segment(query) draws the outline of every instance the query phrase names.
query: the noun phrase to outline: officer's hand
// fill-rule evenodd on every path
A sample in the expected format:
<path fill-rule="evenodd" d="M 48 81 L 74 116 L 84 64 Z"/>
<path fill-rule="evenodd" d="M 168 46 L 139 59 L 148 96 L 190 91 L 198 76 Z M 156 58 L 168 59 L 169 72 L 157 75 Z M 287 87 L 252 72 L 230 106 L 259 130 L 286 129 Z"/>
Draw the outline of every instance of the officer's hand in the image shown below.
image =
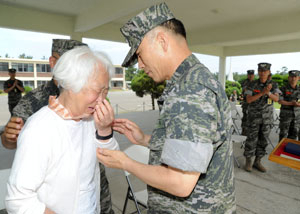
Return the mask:
<path fill-rule="evenodd" d="M 272 88 L 272 84 L 268 84 L 267 87 L 268 90 L 270 91 Z"/>
<path fill-rule="evenodd" d="M 13 86 L 15 87 L 17 84 L 18 83 L 17 80 L 15 80 Z"/>
<path fill-rule="evenodd" d="M 296 101 L 292 101 L 293 105 L 297 107 L 300 107 L 300 103 Z"/>
<path fill-rule="evenodd" d="M 7 143 L 7 146 L 11 148 L 10 146 L 13 146 L 13 144 L 16 144 L 18 136 L 24 124 L 22 118 L 16 117 L 11 117 L 10 121 L 8 122 L 2 135 L 4 136 L 4 141 L 6 141 L 7 142 L 2 142 L 5 147 L 6 147 L 5 143 Z"/>

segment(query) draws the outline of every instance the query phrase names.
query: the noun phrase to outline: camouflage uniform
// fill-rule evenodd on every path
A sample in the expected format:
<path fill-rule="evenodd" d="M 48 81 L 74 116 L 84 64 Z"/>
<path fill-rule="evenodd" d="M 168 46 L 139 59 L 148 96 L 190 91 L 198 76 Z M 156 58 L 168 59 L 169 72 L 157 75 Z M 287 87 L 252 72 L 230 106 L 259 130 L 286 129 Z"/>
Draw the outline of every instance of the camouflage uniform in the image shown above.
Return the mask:
<path fill-rule="evenodd" d="M 233 177 L 232 145 L 229 139 L 230 135 L 228 132 L 232 123 L 230 115 L 230 106 L 222 86 L 213 76 L 198 60 L 193 54 L 180 65 L 167 85 L 160 100 L 163 104 L 159 119 L 150 141 L 150 157 L 149 164 L 154 165 L 158 165 L 165 164 L 186 171 L 196 171 L 202 173 L 193 191 L 188 197 L 184 198 L 177 197 L 152 187 L 148 185 L 148 205 L 150 214 L 165 213 L 175 214 L 190 213 L 212 213 L 216 214 L 220 213 L 235 213 L 235 201 Z M 206 164 L 204 160 L 208 151 L 203 148 L 213 147 L 213 154 Z"/>
<path fill-rule="evenodd" d="M 266 138 L 269 136 L 273 122 L 273 101 L 265 95 L 254 101 L 248 105 L 248 132 L 247 139 L 245 145 L 244 157 L 250 157 L 255 156 L 260 158 L 264 156 L 266 152 L 266 148 L 268 143 Z M 273 93 L 281 93 L 277 86 L 273 81 L 267 79 L 266 83 L 261 83 L 259 79 L 252 81 L 246 90 L 245 95 L 249 95 L 252 96 L 257 94 L 263 91 L 263 90 L 268 84 L 272 84 L 272 88 L 270 92 Z"/>
<path fill-rule="evenodd" d="M 45 84 L 33 90 L 27 94 L 19 101 L 18 105 L 14 108 L 13 112 L 13 116 L 21 117 L 25 123 L 28 118 L 34 113 L 44 106 L 48 105 L 49 96 L 59 96 L 59 91 L 58 87 L 54 83 L 54 79 Z M 109 188 L 109 184 L 106 176 L 105 169 L 104 165 L 99 163 L 100 167 L 100 198 L 101 214 L 114 214 L 112 207 L 111 196 Z M 52 52 L 57 52 L 60 56 L 67 51 L 70 50 L 76 46 L 86 45 L 86 44 L 79 42 L 75 40 L 53 39 Z"/>
<path fill-rule="evenodd" d="M 297 139 L 298 136 L 297 136 L 300 130 L 300 107 L 295 106 L 281 105 L 280 112 L 280 123 L 279 127 L 280 127 L 279 141 L 283 138 Z M 279 99 L 280 100 L 284 100 L 290 102 L 294 100 L 295 101 L 300 101 L 300 86 L 298 85 L 297 84 L 296 88 L 292 88 L 288 82 L 287 84 L 280 89 L 282 93 Z"/>
<path fill-rule="evenodd" d="M 242 126 L 242 132 L 243 132 L 242 134 L 246 135 L 246 131 L 248 126 L 247 122 L 248 112 L 248 104 L 246 100 L 246 96 L 245 93 L 246 89 L 249 85 L 251 82 L 248 78 L 242 82 L 243 98 L 242 107 L 241 105 L 242 109 L 242 112 L 243 114 L 241 128 Z"/>
<path fill-rule="evenodd" d="M 160 114 L 157 124 L 152 134 L 149 144 L 150 153 L 149 160 L 149 165 L 167 165 L 181 170 L 201 173 L 198 181 L 190 195 L 186 197 L 178 197 L 150 186 L 148 186 L 148 214 L 155 214 L 164 213 L 181 214 L 192 213 L 190 214 L 209 213 L 219 214 L 230 213 L 236 213 L 233 174 L 233 161 L 232 144 L 230 140 L 231 135 L 229 131 L 232 123 L 230 105 L 223 87 L 194 55 L 189 55 L 177 69 L 167 84 L 162 96 L 159 98 Z M 127 22 L 121 29 L 131 48 L 122 65 L 126 67 L 132 65 L 137 62 L 136 50 L 147 32 L 159 25 L 174 18 L 167 5 L 164 3 L 150 7 Z"/>
<path fill-rule="evenodd" d="M 22 97 L 22 93 L 16 86 L 14 89 L 9 92 L 8 93 L 8 99 L 9 111 L 12 115 L 12 111 Z M 12 87 L 15 81 L 17 81 L 17 85 L 18 85 L 23 88 L 23 82 L 17 79 L 13 80 L 10 79 L 4 82 L 4 90 L 8 89 Z"/>

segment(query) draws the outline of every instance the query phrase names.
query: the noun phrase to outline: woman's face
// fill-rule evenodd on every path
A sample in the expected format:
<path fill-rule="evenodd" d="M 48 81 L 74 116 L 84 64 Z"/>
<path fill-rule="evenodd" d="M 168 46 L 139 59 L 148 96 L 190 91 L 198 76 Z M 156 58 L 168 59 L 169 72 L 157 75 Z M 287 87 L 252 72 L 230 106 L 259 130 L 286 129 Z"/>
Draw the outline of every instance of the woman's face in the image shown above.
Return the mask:
<path fill-rule="evenodd" d="M 83 88 L 77 93 L 70 92 L 71 104 L 69 107 L 69 109 L 74 118 L 79 119 L 90 117 L 94 112 L 95 110 L 95 106 L 96 106 L 98 102 L 102 102 L 107 96 L 109 87 L 108 88 L 109 82 L 109 77 L 108 72 L 104 71 L 102 71 L 98 73 L 93 75 L 92 76 Z"/>

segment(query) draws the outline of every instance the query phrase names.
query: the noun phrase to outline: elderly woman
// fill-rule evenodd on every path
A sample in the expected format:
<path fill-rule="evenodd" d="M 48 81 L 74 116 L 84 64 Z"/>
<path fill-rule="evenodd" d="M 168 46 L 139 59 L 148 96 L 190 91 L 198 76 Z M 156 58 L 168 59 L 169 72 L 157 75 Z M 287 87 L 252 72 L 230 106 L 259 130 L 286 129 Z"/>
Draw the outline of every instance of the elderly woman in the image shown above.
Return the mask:
<path fill-rule="evenodd" d="M 113 109 L 106 100 L 108 89 L 109 79 L 113 71 L 113 67 L 110 61 L 102 54 L 98 52 L 93 52 L 87 47 L 80 47 L 69 51 L 60 58 L 53 70 L 54 79 L 58 82 L 61 92 L 59 98 L 49 97 L 49 105 L 44 107 L 28 119 L 18 139 L 18 146 L 7 187 L 8 193 L 6 200 L 7 213 L 27 213 L 31 214 L 56 213 L 72 214 L 77 213 L 92 214 L 100 212 L 99 201 L 99 164 L 97 163 L 96 152 L 96 147 L 118 149 L 118 144 L 112 135 L 112 130 L 111 126 L 114 119 Z"/>

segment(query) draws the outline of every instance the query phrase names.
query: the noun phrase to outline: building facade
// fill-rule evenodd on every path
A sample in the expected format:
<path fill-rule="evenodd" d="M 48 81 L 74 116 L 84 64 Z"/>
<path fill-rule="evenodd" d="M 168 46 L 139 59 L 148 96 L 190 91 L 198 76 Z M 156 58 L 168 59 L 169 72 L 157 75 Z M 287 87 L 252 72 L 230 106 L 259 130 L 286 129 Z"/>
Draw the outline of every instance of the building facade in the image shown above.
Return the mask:
<path fill-rule="evenodd" d="M 33 89 L 46 82 L 51 80 L 52 76 L 50 65 L 48 60 L 42 60 L 24 59 L 4 58 L 0 58 L 0 89 L 3 90 L 4 82 L 9 79 L 8 70 L 10 68 L 15 68 L 17 72 L 16 73 L 16 78 L 23 81 L 24 86 L 28 86 Z M 126 90 L 125 73 L 125 68 L 115 65 L 115 73 L 112 77 L 110 83 L 110 89 L 121 89 Z"/>

